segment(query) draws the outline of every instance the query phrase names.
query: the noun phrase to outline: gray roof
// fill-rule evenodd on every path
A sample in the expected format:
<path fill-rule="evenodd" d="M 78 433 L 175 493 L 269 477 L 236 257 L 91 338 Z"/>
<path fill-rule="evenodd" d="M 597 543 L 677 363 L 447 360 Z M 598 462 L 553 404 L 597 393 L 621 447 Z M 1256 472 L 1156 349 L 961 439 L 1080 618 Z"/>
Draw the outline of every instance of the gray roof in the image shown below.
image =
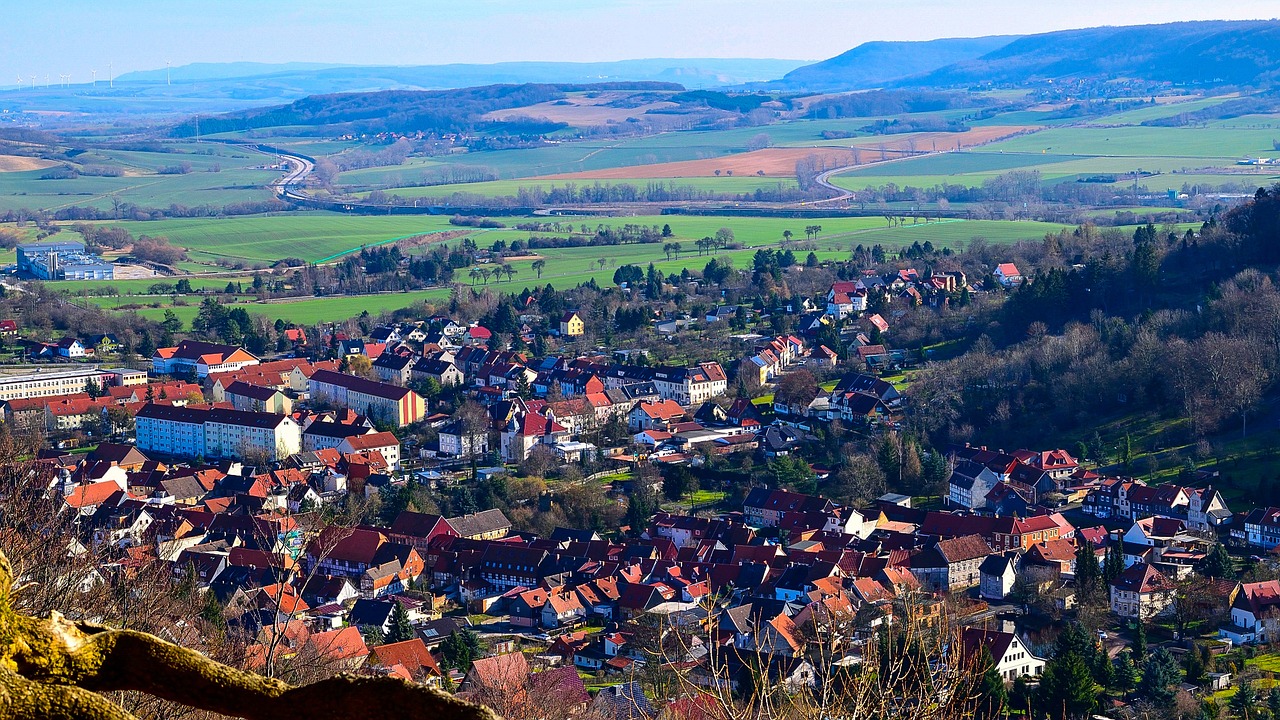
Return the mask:
<path fill-rule="evenodd" d="M 507 517 L 498 509 L 490 509 L 478 513 L 455 517 L 446 520 L 462 537 L 470 537 L 510 529 L 512 524 Z"/>

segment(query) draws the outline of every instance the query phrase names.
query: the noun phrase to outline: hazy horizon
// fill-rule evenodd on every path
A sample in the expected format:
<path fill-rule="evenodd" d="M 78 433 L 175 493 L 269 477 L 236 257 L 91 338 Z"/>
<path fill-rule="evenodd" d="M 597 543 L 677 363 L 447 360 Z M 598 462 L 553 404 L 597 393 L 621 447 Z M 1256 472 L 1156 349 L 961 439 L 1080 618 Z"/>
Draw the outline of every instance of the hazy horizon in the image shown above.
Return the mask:
<path fill-rule="evenodd" d="M 1274 2 L 1243 0 L 1226 9 L 1188 0 L 1170 0 L 1159 6 L 1133 0 L 1081 0 L 1066 7 L 1060 4 L 1006 0 L 901 0 L 890 6 L 865 0 L 793 0 L 784 7 L 768 0 L 550 0 L 535 8 L 508 0 L 475 0 L 465 3 L 417 3 L 406 0 L 387 0 L 371 8 L 327 0 L 313 0 L 305 8 L 240 0 L 225 0 L 212 9 L 203 3 L 142 0 L 108 8 L 96 0 L 66 0 L 54 3 L 21 3 L 6 15 L 10 28 L 28 30 L 9 37 L 0 52 L 0 82 L 22 76 L 71 74 L 73 83 L 86 82 L 92 69 L 102 78 L 131 72 L 198 63 L 245 62 L 277 63 L 296 62 L 360 65 L 423 65 L 533 61 L 596 62 L 651 58 L 765 58 L 822 60 L 871 40 L 908 40 L 1034 33 L 1102 25 L 1131 25 L 1180 21 L 1267 19 L 1277 14 Z"/>

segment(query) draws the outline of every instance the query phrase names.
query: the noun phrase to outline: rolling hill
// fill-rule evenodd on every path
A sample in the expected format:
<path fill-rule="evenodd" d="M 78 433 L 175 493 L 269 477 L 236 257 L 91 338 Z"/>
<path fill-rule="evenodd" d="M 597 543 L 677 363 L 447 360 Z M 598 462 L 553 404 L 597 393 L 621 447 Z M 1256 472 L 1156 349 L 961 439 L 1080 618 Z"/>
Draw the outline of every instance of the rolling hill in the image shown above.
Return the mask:
<path fill-rule="evenodd" d="M 855 90 L 876 87 L 961 87 L 981 84 L 1017 86 L 1040 82 L 1079 79 L 1124 79 L 1182 85 L 1268 87 L 1280 78 L 1280 21 L 1206 21 L 1134 26 L 1113 26 L 1061 31 L 1025 36 L 949 39 L 924 42 L 870 42 L 830 59 L 797 69 L 765 87 L 811 91 Z"/>
<path fill-rule="evenodd" d="M 900 82 L 904 86 L 952 86 L 978 83 L 1009 84 L 1088 77 L 1132 79 L 1180 84 L 1221 85 L 1268 85 L 1280 74 L 1280 21 L 1208 21 L 1139 26 L 1104 27 L 1048 33 L 1020 38 L 980 57 L 959 62 Z"/>
<path fill-rule="evenodd" d="M 943 39 L 919 42 L 897 42 L 877 41 L 865 43 L 836 57 L 814 64 L 795 69 L 781 79 L 763 85 L 774 89 L 807 91 L 824 91 L 875 88 L 905 78 L 930 72 L 962 61 L 975 59 L 1006 46 L 1019 36 L 988 36 L 990 37 Z"/>

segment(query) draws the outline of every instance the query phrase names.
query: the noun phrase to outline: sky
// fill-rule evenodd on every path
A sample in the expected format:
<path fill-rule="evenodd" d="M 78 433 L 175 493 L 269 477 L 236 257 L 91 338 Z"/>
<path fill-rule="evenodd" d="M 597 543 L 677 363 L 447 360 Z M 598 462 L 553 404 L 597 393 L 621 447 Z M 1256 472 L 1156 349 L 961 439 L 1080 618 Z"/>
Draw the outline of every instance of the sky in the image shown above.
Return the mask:
<path fill-rule="evenodd" d="M 1276 0 L 1233 0 L 1228 4 L 1197 0 L 723 0 L 44 0 L 20 0 L 5 9 L 5 29 L 0 44 L 0 82 L 18 74 L 71 74 L 75 81 L 87 80 L 93 68 L 104 78 L 109 64 L 114 74 L 201 62 L 313 62 L 380 65 L 411 65 L 521 61 L 602 61 L 643 58 L 742 57 L 824 60 L 868 40 L 917 40 L 947 37 L 1036 33 L 1069 28 L 1210 19 L 1256 19 L 1280 16 Z"/>

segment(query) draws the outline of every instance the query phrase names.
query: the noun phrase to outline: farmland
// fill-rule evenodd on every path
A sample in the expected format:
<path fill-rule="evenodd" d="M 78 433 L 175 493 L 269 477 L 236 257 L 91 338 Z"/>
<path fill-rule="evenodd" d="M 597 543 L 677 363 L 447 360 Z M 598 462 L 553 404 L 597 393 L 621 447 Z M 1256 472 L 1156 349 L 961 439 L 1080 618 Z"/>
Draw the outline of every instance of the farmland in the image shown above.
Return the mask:
<path fill-rule="evenodd" d="M 375 316 L 382 312 L 409 307 L 422 302 L 438 302 L 448 299 L 450 289 L 438 288 L 424 291 L 357 296 L 341 296 L 277 301 L 268 303 L 239 301 L 223 304 L 230 308 L 242 307 L 252 314 L 262 315 L 272 321 L 278 318 L 304 325 L 310 325 L 355 317 L 366 311 Z M 165 298 L 147 302 L 147 307 L 121 312 L 134 312 L 153 321 L 163 319 L 166 310 L 170 310 L 188 326 L 198 311 L 199 297 L 180 299 L 186 304 L 172 305 Z M 117 307 L 122 304 L 137 303 L 138 299 L 116 298 L 89 298 L 91 302 L 108 309 Z"/>
<path fill-rule="evenodd" d="M 436 216 L 388 217 L 353 216 L 328 213 L 297 212 L 254 217 L 208 218 L 119 223 L 134 234 L 166 237 L 174 244 L 188 249 L 191 259 L 196 262 L 215 263 L 220 260 L 271 264 L 280 259 L 292 257 L 313 263 L 339 254 L 356 251 L 365 246 L 388 242 L 395 239 L 451 229 L 448 218 Z"/>
<path fill-rule="evenodd" d="M 109 209 L 116 203 L 130 203 L 144 207 L 215 205 L 267 200 L 271 195 L 264 188 L 278 173 L 259 167 L 274 161 L 268 156 L 235 147 L 214 144 L 174 143 L 156 147 L 158 151 L 94 149 L 77 154 L 74 163 L 53 163 L 86 173 L 99 173 L 106 169 L 117 176 L 81 174 L 73 177 L 50 177 L 50 168 L 0 173 L 0 212 L 19 209 L 52 210 L 73 206 Z"/>
<path fill-rule="evenodd" d="M 573 184 L 579 187 L 595 184 L 629 185 L 642 189 L 650 183 L 660 184 L 676 189 L 690 188 L 700 191 L 733 194 L 751 193 L 758 189 L 794 188 L 798 185 L 793 177 L 724 176 L 720 177 L 695 177 L 664 179 L 637 178 L 630 180 L 504 180 L 474 183 L 395 188 L 392 192 L 396 195 L 407 198 L 443 198 L 459 192 L 486 197 L 505 197 L 516 196 L 521 189 L 549 191 L 554 188 Z"/>
<path fill-rule="evenodd" d="M 592 280 L 608 286 L 618 266 L 632 264 L 646 267 L 651 263 L 664 274 L 701 269 L 711 258 L 748 268 L 757 248 L 781 245 L 783 230 L 791 230 L 798 241 L 804 238 L 804 227 L 815 222 L 785 219 L 661 216 L 621 218 L 577 218 L 592 228 L 599 224 L 671 225 L 673 241 L 685 246 L 679 258 L 667 256 L 660 244 L 542 249 L 534 256 L 509 262 L 516 273 L 511 281 L 482 283 L 496 291 L 514 292 L 525 287 L 547 284 L 566 289 Z M 825 218 L 820 221 L 823 230 L 813 243 L 818 260 L 845 259 L 853 246 L 881 244 L 890 250 L 928 241 L 939 247 L 959 248 L 976 236 L 997 244 L 1035 239 L 1066 226 L 1051 223 L 953 220 L 888 227 L 882 218 Z M 358 237 L 368 246 L 429 230 L 421 226 L 405 225 L 416 218 L 335 216 L 295 214 L 262 218 L 238 218 L 210 221 L 218 230 L 199 237 L 204 244 L 229 243 L 246 232 L 255 237 L 274 236 L 272 243 L 259 242 L 253 246 L 258 252 L 267 247 L 297 248 L 303 235 L 292 234 L 304 230 L 333 237 Z M 265 303 L 219 294 L 229 282 L 249 285 L 252 276 L 229 274 L 212 277 L 189 276 L 193 291 L 208 291 L 230 306 L 242 306 L 251 313 L 302 324 L 343 319 L 367 311 L 373 314 L 448 297 L 449 288 L 365 296 L 286 299 Z M 123 281 L 71 281 L 52 283 L 55 287 L 105 308 L 132 311 L 150 319 L 161 319 L 168 308 L 188 324 L 203 296 L 149 295 L 154 284 L 172 285 L 178 278 L 157 277 L 152 279 Z M 713 255 L 697 253 L 693 242 L 724 227 L 731 228 L 742 248 L 723 250 Z M 470 235 L 483 247 L 498 239 L 512 240 L 529 236 L 527 232 L 510 229 L 484 229 Z M 193 236 L 194 220 L 174 221 L 177 233 L 161 227 L 177 243 Z M 461 270 L 454 281 L 479 287 L 483 284 Z M 331 251 L 338 245 L 310 245 L 312 255 Z M 531 267 L 536 257 L 546 261 L 541 276 Z M 110 287 L 116 295 L 91 295 Z M 166 225 L 156 221 L 147 227 Z"/>

